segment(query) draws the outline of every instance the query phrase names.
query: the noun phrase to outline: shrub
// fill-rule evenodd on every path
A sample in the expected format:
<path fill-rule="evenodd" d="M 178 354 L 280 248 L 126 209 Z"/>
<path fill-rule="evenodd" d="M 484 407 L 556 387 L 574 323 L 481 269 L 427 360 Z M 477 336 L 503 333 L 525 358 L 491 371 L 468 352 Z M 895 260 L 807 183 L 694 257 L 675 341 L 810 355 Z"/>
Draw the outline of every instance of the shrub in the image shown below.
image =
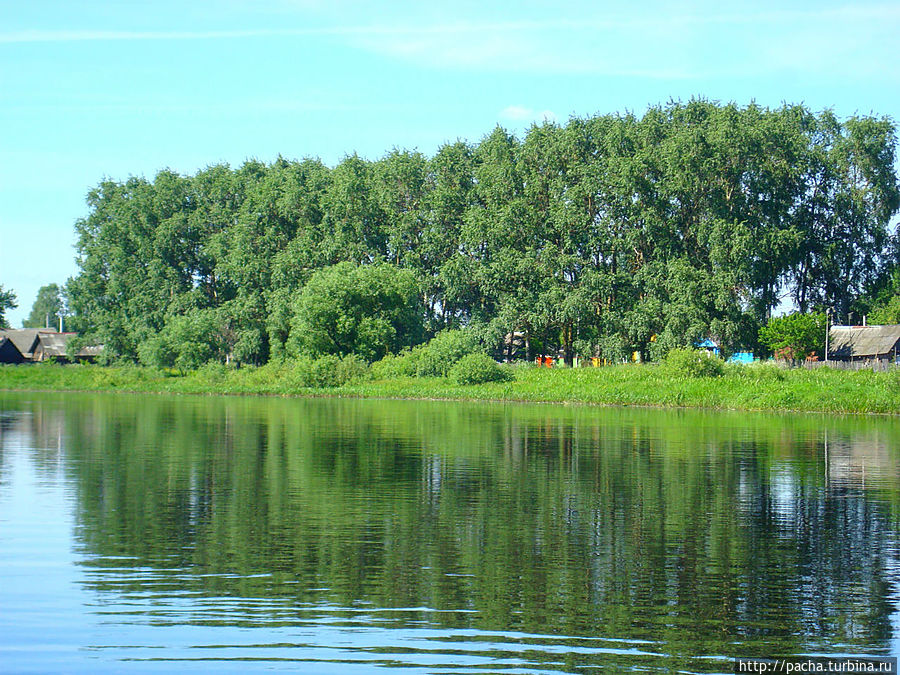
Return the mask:
<path fill-rule="evenodd" d="M 475 335 L 465 330 L 446 330 L 438 333 L 430 342 L 414 351 L 419 352 L 416 358 L 416 376 L 447 376 L 454 364 L 467 355 L 483 352 Z"/>
<path fill-rule="evenodd" d="M 467 385 L 498 381 L 504 381 L 512 379 L 512 373 L 509 369 L 497 364 L 494 360 L 484 353 L 472 353 L 462 357 L 449 369 L 449 378 L 457 384 Z"/>
<path fill-rule="evenodd" d="M 756 364 L 739 366 L 738 372 L 745 377 L 750 377 L 760 381 L 783 381 L 786 376 L 785 369 L 771 362 L 761 362 Z"/>
<path fill-rule="evenodd" d="M 354 354 L 350 354 L 343 357 L 340 361 L 336 369 L 336 378 L 340 385 L 346 384 L 363 379 L 369 376 L 369 367 L 365 360 Z"/>
<path fill-rule="evenodd" d="M 335 355 L 325 355 L 316 359 L 306 356 L 302 356 L 296 359 L 289 377 L 292 384 L 302 387 L 317 388 L 339 387 L 363 376 L 367 373 L 367 366 L 362 359 L 354 355 L 349 355 L 342 358 Z"/>
<path fill-rule="evenodd" d="M 399 377 L 412 377 L 416 375 L 418 362 L 422 352 L 421 348 L 411 350 L 405 350 L 396 355 L 387 355 L 379 361 L 377 361 L 371 365 L 370 373 L 372 378 L 376 380 L 381 380 Z"/>
<path fill-rule="evenodd" d="M 211 383 L 220 383 L 224 381 L 228 372 L 228 368 L 223 364 L 216 362 L 210 362 L 201 366 L 197 371 L 197 375 L 201 378 Z"/>
<path fill-rule="evenodd" d="M 677 348 L 671 350 L 666 357 L 665 366 L 673 374 L 690 377 L 721 377 L 725 371 L 725 364 L 721 359 L 703 350 L 687 348 Z"/>

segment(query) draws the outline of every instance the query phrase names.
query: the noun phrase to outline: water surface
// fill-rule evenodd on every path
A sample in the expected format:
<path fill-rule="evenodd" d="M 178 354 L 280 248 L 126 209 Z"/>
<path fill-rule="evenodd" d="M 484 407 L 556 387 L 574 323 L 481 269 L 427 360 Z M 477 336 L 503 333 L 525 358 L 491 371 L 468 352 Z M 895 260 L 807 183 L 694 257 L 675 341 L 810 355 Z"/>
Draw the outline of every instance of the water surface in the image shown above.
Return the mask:
<path fill-rule="evenodd" d="M 492 404 L 102 395 L 0 394 L 0 670 L 16 672 L 148 672 L 280 670 L 313 672 L 504 673 L 594 672 L 599 669 L 730 673 L 734 656 L 834 654 L 896 655 L 900 649 L 900 422 L 889 418 L 848 418 Z"/>

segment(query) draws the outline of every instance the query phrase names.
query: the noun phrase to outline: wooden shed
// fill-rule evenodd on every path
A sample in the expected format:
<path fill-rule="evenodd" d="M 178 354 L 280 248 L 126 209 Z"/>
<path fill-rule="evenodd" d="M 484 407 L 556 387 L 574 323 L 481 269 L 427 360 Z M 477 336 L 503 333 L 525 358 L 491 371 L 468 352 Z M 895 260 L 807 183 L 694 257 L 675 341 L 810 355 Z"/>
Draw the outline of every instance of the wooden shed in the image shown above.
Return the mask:
<path fill-rule="evenodd" d="M 900 354 L 900 325 L 873 325 L 869 326 L 832 326 L 829 331 L 828 361 L 846 361 L 851 362 L 864 361 L 868 362 L 877 361 L 888 363 L 896 363 Z"/>
<path fill-rule="evenodd" d="M 14 344 L 26 362 L 31 361 L 35 350 L 39 344 L 39 336 L 41 333 L 50 332 L 49 329 L 12 329 L 8 330 L 0 331 L 0 337 L 4 337 Z"/>
<path fill-rule="evenodd" d="M 6 339 L 17 349 L 22 359 L 15 363 L 28 362 L 41 362 L 52 358 L 64 363 L 71 361 L 94 361 L 103 349 L 101 345 L 83 347 L 71 358 L 68 353 L 68 342 L 77 336 L 75 332 L 61 333 L 51 329 L 18 329 L 12 330 L 0 331 L 0 339 Z"/>

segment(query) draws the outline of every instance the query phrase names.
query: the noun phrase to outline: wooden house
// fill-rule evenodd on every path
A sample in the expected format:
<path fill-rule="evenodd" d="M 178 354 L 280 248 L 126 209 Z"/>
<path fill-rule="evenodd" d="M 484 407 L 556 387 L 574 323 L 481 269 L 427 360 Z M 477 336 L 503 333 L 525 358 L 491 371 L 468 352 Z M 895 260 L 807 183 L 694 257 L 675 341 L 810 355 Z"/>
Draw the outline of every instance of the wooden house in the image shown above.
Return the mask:
<path fill-rule="evenodd" d="M 831 327 L 829 331 L 829 344 L 827 357 L 829 361 L 864 362 L 870 362 L 897 363 L 900 356 L 900 325 L 840 326 L 836 325 Z"/>
<path fill-rule="evenodd" d="M 73 356 L 68 355 L 68 343 L 78 335 L 73 332 L 61 333 L 51 329 L 21 329 L 0 331 L 0 339 L 7 339 L 18 351 L 23 360 L 10 362 L 42 362 L 52 358 L 61 362 L 78 361 L 94 361 L 102 349 L 102 346 L 87 346 L 82 348 Z"/>

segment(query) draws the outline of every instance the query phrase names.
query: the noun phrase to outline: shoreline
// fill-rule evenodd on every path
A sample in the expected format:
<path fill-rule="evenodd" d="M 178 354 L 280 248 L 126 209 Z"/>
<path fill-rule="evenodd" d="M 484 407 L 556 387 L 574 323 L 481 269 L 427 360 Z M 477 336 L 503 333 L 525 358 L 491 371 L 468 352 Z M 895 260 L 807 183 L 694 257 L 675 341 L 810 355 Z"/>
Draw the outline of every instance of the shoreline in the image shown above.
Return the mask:
<path fill-rule="evenodd" d="M 337 387 L 313 388 L 292 383 L 290 364 L 282 364 L 177 374 L 139 366 L 109 367 L 90 365 L 43 365 L 0 367 L 0 392 L 169 394 L 209 396 L 267 396 L 285 398 L 357 398 L 391 400 L 471 401 L 498 403 L 536 403 L 635 408 L 894 416 L 900 415 L 900 373 L 851 372 L 820 369 L 813 371 L 737 366 L 717 378 L 680 377 L 658 366 L 615 366 L 603 368 L 558 369 L 516 368 L 513 381 L 472 385 L 456 385 L 443 378 L 400 377 L 381 380 L 362 379 Z"/>

